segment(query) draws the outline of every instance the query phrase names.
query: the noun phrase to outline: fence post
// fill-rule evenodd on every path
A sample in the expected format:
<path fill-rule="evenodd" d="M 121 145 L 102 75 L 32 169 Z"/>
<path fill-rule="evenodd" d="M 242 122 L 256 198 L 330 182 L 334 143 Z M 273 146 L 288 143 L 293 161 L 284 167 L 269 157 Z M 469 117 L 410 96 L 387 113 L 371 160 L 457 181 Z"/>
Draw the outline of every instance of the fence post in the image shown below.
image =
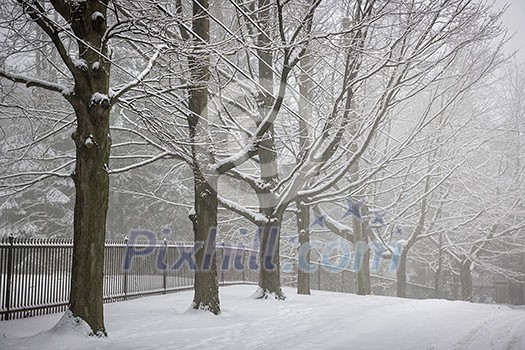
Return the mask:
<path fill-rule="evenodd" d="M 163 294 L 166 294 L 167 290 L 167 262 L 166 260 L 166 265 L 164 266 L 163 273 L 163 287 L 164 291 Z M 164 237 L 163 242 L 164 242 L 165 254 L 165 258 L 167 261 L 167 252 L 168 254 L 167 247 L 167 242 L 168 242 L 166 237 Z"/>
<path fill-rule="evenodd" d="M 226 283 L 225 282 L 225 276 L 223 266 L 224 268 L 225 250 L 225 244 L 223 240 L 221 244 L 222 249 L 222 253 L 220 261 L 223 262 L 220 264 L 220 268 L 222 284 Z M 216 252 L 216 258 L 218 255 L 216 250 Z"/>
<path fill-rule="evenodd" d="M 243 243 L 242 252 L 242 265 L 243 263 L 242 278 L 244 284 L 246 281 L 246 266 L 247 266 L 245 257 L 246 255 L 246 249 Z"/>
<path fill-rule="evenodd" d="M 11 293 L 12 285 L 11 287 L 12 278 L 13 254 L 14 236 L 10 235 L 9 234 L 8 239 L 9 245 L 7 255 L 7 281 L 4 305 L 6 309 L 6 313 L 5 320 L 9 320 L 10 316 L 10 308 L 11 296 L 10 298 Z"/>
<path fill-rule="evenodd" d="M 318 263 L 318 277 L 317 275 L 318 279 L 318 290 L 321 290 L 321 260 L 319 260 Z"/>
<path fill-rule="evenodd" d="M 128 269 L 125 269 L 124 271 L 123 282 L 123 286 L 124 300 L 127 300 L 127 296 L 128 278 Z M 128 259 L 129 249 L 128 245 L 129 239 L 127 236 L 124 238 L 125 244 L 125 258 Z"/>

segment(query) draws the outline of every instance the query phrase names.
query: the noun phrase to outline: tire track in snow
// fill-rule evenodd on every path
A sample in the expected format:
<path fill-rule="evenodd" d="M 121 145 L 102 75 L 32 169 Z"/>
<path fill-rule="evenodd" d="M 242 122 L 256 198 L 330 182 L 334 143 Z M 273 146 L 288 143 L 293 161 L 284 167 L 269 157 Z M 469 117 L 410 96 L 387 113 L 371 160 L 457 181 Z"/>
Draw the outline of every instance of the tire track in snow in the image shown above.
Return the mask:
<path fill-rule="evenodd" d="M 454 344 L 453 350 L 495 350 L 499 349 L 512 350 L 525 350 L 525 320 L 524 313 L 519 311 L 511 310 L 511 311 L 500 313 L 483 319 L 473 325 L 469 326 L 470 330 L 467 334 Z"/>

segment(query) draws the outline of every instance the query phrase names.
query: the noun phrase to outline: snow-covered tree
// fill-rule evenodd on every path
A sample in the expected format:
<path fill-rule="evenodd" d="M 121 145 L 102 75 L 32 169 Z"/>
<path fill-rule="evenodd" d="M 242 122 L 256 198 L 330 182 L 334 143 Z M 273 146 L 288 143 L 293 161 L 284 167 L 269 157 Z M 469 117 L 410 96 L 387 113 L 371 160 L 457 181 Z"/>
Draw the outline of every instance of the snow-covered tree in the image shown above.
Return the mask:
<path fill-rule="evenodd" d="M 73 220 L 74 243 L 69 311 L 65 317 L 71 317 L 70 322 L 77 318 L 88 323 L 92 335 L 106 336 L 103 314 L 103 294 L 104 241 L 106 233 L 106 217 L 108 208 L 111 136 L 110 131 L 110 111 L 117 101 L 131 88 L 139 84 L 150 70 L 156 54 L 145 60 L 143 71 L 138 75 L 127 76 L 124 83 L 111 86 L 110 69 L 120 67 L 112 59 L 112 53 L 109 44 L 110 40 L 121 37 L 129 28 L 129 21 L 120 22 L 116 7 L 109 10 L 109 1 L 87 0 L 71 1 L 59 0 L 47 2 L 27 0 L 19 0 L 9 4 L 11 12 L 2 19 L 4 27 L 15 33 L 18 26 L 30 25 L 37 28 L 39 40 L 24 36 L 20 46 L 13 46 L 4 60 L 0 73 L 0 78 L 27 85 L 26 87 L 43 89 L 54 93 L 66 101 L 74 118 L 65 122 L 58 119 L 57 124 L 59 128 L 74 122 L 76 128 L 71 137 L 75 143 L 74 168 L 71 174 L 75 187 L 75 202 Z M 54 78 L 39 76 L 40 71 L 28 71 L 24 65 L 16 60 L 28 51 L 42 55 L 41 46 L 46 52 L 51 51 L 53 56 L 44 56 L 54 71 Z M 15 185 L 21 187 L 52 176 L 70 176 L 60 172 L 67 168 L 67 162 L 57 168 L 24 174 L 33 179 Z"/>

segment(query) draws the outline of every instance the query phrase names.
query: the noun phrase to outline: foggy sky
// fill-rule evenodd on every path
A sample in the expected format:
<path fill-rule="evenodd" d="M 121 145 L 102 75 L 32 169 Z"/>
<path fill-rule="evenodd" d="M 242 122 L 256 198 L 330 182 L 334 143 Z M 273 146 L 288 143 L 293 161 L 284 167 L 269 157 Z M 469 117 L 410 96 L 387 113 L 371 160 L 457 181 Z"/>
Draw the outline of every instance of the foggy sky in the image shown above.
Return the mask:
<path fill-rule="evenodd" d="M 509 35 L 515 34 L 514 36 L 508 44 L 506 51 L 510 53 L 515 50 L 520 50 L 517 54 L 516 60 L 521 61 L 525 61 L 525 0 L 496 0 L 495 3 L 497 8 L 502 8 L 505 4 L 509 4 L 509 7 L 503 16 L 502 20 L 509 31 Z"/>

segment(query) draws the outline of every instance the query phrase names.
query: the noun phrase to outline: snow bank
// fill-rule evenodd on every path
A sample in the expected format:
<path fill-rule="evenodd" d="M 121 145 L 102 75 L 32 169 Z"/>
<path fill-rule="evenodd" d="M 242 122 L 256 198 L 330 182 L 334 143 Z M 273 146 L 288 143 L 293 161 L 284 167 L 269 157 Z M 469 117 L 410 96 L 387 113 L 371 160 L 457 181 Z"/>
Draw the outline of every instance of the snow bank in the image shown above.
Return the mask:
<path fill-rule="evenodd" d="M 67 334 L 74 334 L 78 335 L 82 337 L 86 337 L 92 332 L 88 324 L 80 318 L 73 315 L 71 311 L 67 310 L 62 316 L 58 322 L 49 332 L 53 333 L 59 336 Z"/>
<path fill-rule="evenodd" d="M 459 301 L 433 300 L 415 300 L 376 296 L 360 296 L 349 294 L 313 291 L 311 296 L 297 295 L 294 289 L 286 288 L 287 300 L 283 302 L 276 301 L 254 300 L 251 296 L 257 287 L 251 286 L 231 286 L 220 289 L 222 313 L 217 316 L 204 312 L 187 312 L 193 297 L 193 291 L 150 297 L 105 305 L 108 339 L 80 336 L 67 327 L 59 332 L 42 331 L 51 327 L 59 320 L 60 315 L 51 315 L 18 320 L 0 322 L 0 350 L 40 349 L 105 349 L 109 350 L 148 349 L 320 349 L 395 350 L 525 350 L 525 311 L 512 309 L 502 305 L 477 304 Z"/>

